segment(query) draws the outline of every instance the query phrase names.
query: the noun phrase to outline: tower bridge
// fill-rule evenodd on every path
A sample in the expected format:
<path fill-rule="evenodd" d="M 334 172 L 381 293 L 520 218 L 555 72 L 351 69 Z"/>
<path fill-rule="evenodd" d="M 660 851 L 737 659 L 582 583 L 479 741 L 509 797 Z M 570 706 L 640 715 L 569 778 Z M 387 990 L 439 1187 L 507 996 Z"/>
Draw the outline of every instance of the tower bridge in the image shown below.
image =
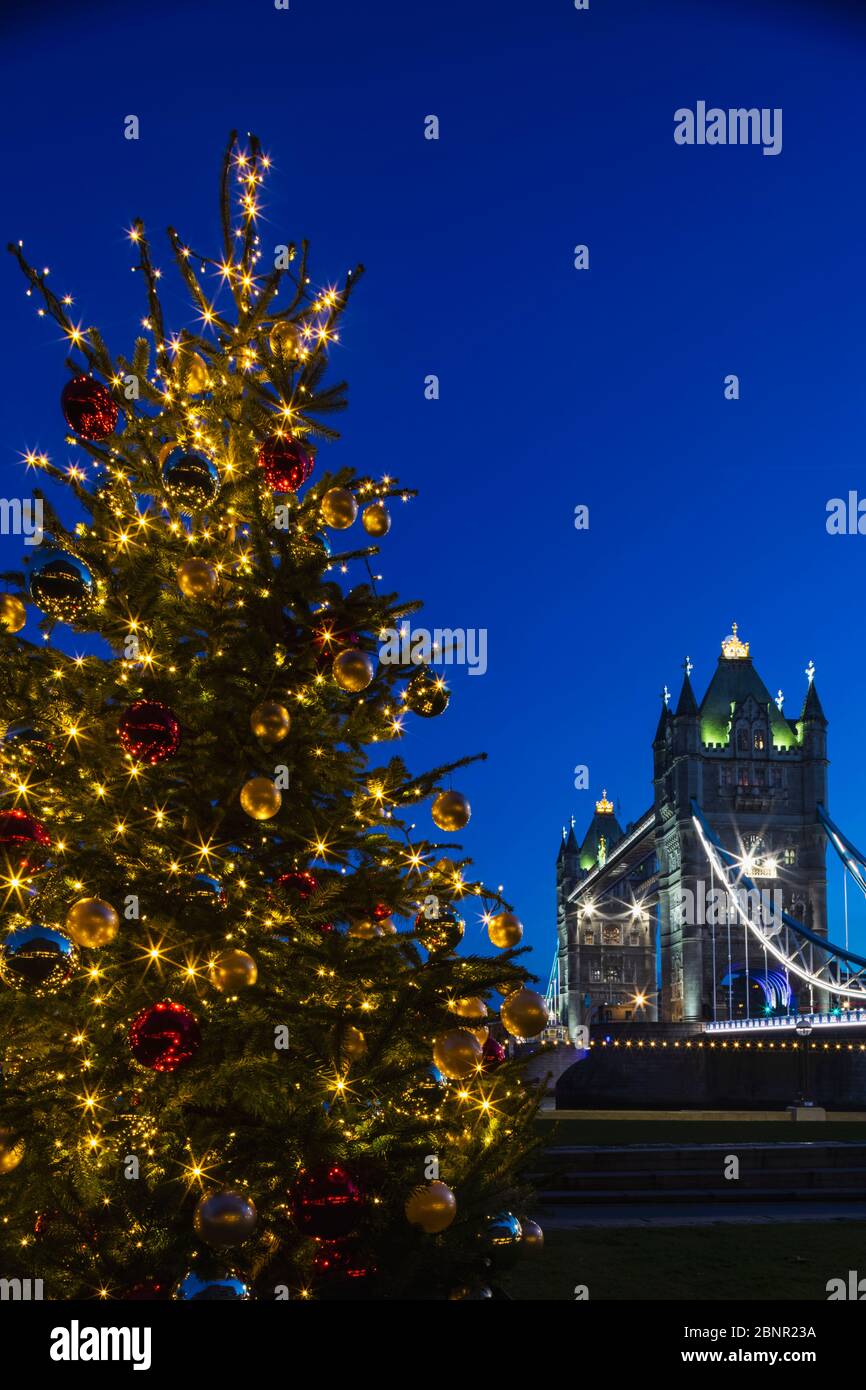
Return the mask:
<path fill-rule="evenodd" d="M 827 939 L 826 847 L 830 843 L 859 889 L 866 894 L 866 860 L 827 814 L 827 723 L 809 662 L 805 696 L 796 720 L 785 715 L 782 691 L 772 698 L 735 626 L 722 643 L 716 671 L 699 702 L 691 683 L 692 665 L 687 657 L 675 707 L 666 687 L 653 743 L 653 805 L 623 830 L 605 790 L 582 839 L 565 830 L 557 861 L 557 948 L 548 996 L 552 1015 L 574 1038 L 580 1024 L 625 1020 L 702 1025 L 707 1031 L 778 1028 L 807 1013 L 837 1019 L 850 1009 L 855 1018 L 866 1005 L 866 960 Z"/>

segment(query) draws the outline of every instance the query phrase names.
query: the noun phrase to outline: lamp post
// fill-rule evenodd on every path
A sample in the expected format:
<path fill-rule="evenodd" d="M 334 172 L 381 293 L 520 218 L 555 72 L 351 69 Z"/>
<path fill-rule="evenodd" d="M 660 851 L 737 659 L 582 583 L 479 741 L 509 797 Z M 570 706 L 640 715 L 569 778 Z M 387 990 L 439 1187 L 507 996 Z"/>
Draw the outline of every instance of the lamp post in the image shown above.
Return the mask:
<path fill-rule="evenodd" d="M 796 1024 L 795 1032 L 800 1040 L 799 1049 L 798 1067 L 799 1077 L 799 1094 L 796 1102 L 798 1107 L 810 1106 L 812 1102 L 807 1099 L 808 1083 L 808 1040 L 812 1031 L 812 1024 L 802 1021 Z"/>

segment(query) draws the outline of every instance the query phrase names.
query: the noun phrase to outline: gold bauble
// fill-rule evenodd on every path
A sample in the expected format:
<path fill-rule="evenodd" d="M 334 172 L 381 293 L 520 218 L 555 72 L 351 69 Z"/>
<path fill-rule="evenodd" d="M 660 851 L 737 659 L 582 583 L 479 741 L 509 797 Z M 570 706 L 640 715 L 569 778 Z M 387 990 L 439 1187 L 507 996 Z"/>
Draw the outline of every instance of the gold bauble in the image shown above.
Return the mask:
<path fill-rule="evenodd" d="M 301 348 L 301 338 L 298 326 L 288 320 L 279 320 L 271 326 L 269 337 L 269 342 L 272 352 L 276 355 L 281 355 L 289 360 L 295 360 L 300 356 Z"/>
<path fill-rule="evenodd" d="M 340 1043 L 340 1050 L 342 1055 L 351 1060 L 357 1060 L 365 1054 L 367 1047 L 366 1038 L 362 1031 L 355 1027 L 350 1025 L 343 1030 Z"/>
<path fill-rule="evenodd" d="M 211 597 L 216 591 L 218 584 L 218 576 L 215 567 L 202 558 L 191 557 L 180 564 L 177 575 L 178 585 L 185 596 L 192 599 L 203 599 Z"/>
<path fill-rule="evenodd" d="M 268 777 L 254 777 L 246 782 L 240 792 L 241 805 L 247 814 L 257 820 L 266 820 L 275 816 L 280 809 L 282 802 L 281 792 Z"/>
<path fill-rule="evenodd" d="M 209 969 L 209 978 L 214 988 L 223 993 L 233 993 L 240 989 L 254 985 L 257 979 L 257 966 L 253 957 L 243 950 L 232 948 L 223 952 L 214 960 Z"/>
<path fill-rule="evenodd" d="M 345 529 L 351 526 L 357 517 L 358 505 L 352 493 L 347 489 L 339 487 L 333 487 L 326 492 L 321 502 L 322 515 L 326 524 L 335 529 Z"/>
<path fill-rule="evenodd" d="M 0 1128 L 0 1176 L 9 1173 L 19 1165 L 23 1158 L 25 1150 L 25 1141 L 9 1129 Z"/>
<path fill-rule="evenodd" d="M 26 622 L 26 608 L 21 599 L 15 595 L 4 593 L 0 595 L 0 625 L 7 632 L 11 634 L 19 632 L 24 626 Z"/>
<path fill-rule="evenodd" d="M 367 506 L 362 513 L 362 523 L 368 534 L 376 538 L 380 538 L 386 535 L 390 529 L 391 518 L 383 502 L 377 501 Z"/>
<path fill-rule="evenodd" d="M 375 668 L 372 658 L 368 654 L 348 647 L 334 658 L 332 670 L 337 684 L 346 692 L 357 693 L 367 688 L 374 678 Z"/>
<path fill-rule="evenodd" d="M 464 1026 L 472 1033 L 482 1047 L 489 1035 L 489 1030 L 481 1021 L 487 1017 L 487 1007 L 483 999 L 479 997 L 467 997 L 453 1000 L 451 1004 L 452 1011 L 467 1022 Z"/>
<path fill-rule="evenodd" d="M 548 1009 L 544 997 L 535 991 L 523 987 L 509 994 L 502 1004 L 500 1014 L 503 1025 L 512 1036 L 519 1038 L 531 1038 L 539 1035 L 549 1023 Z"/>
<path fill-rule="evenodd" d="M 523 928 L 522 924 L 515 914 L 509 911 L 501 911 L 493 916 L 488 923 L 488 933 L 490 941 L 495 946 L 503 949 L 515 947 L 521 940 L 523 933 Z"/>
<path fill-rule="evenodd" d="M 468 824 L 471 814 L 471 807 L 466 797 L 461 793 L 454 791 L 443 791 L 438 794 L 434 801 L 431 810 L 432 818 L 438 829 L 451 833 L 462 830 Z"/>
<path fill-rule="evenodd" d="M 72 905 L 67 912 L 65 924 L 67 932 L 80 947 L 97 948 L 109 944 L 116 936 L 119 926 L 119 915 L 111 904 L 98 898 L 84 898 Z"/>
<path fill-rule="evenodd" d="M 209 374 L 207 365 L 199 353 L 193 351 L 189 357 L 189 366 L 186 376 L 186 390 L 191 394 L 199 394 L 207 390 L 209 386 Z"/>
<path fill-rule="evenodd" d="M 520 1220 L 522 1232 L 521 1246 L 532 1254 L 540 1254 L 544 1245 L 544 1233 L 539 1224 L 521 1215 Z"/>
<path fill-rule="evenodd" d="M 405 1205 L 405 1213 L 410 1224 L 419 1225 L 426 1234 L 437 1234 L 445 1230 L 452 1224 L 457 1212 L 457 1203 L 453 1191 L 444 1183 L 435 1179 L 427 1185 L 418 1187 L 408 1198 Z"/>
<path fill-rule="evenodd" d="M 265 701 L 256 707 L 251 714 L 250 721 L 251 730 L 257 737 L 270 744 L 280 743 L 288 734 L 291 726 L 290 714 L 286 707 L 275 701 Z"/>
<path fill-rule="evenodd" d="M 456 1029 L 441 1036 L 434 1041 L 433 1056 L 435 1064 L 445 1077 L 454 1080 L 462 1079 L 476 1072 L 482 1060 L 482 1048 L 472 1033 L 465 1029 Z"/>
<path fill-rule="evenodd" d="M 378 934 L 376 923 L 371 920 L 365 919 L 357 919 L 350 922 L 347 932 L 348 935 L 357 938 L 367 940 L 374 938 Z"/>

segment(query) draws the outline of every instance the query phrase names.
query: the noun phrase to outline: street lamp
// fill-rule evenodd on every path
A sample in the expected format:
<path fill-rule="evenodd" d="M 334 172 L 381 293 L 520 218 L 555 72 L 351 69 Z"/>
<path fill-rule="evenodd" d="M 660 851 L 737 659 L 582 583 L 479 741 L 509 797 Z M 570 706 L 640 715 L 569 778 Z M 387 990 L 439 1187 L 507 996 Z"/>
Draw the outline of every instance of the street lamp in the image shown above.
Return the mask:
<path fill-rule="evenodd" d="M 795 1025 L 796 1034 L 800 1040 L 799 1051 L 799 1093 L 797 1101 L 798 1107 L 810 1106 L 812 1102 L 807 1099 L 808 1083 L 808 1039 L 812 1032 L 812 1024 L 802 1021 Z"/>

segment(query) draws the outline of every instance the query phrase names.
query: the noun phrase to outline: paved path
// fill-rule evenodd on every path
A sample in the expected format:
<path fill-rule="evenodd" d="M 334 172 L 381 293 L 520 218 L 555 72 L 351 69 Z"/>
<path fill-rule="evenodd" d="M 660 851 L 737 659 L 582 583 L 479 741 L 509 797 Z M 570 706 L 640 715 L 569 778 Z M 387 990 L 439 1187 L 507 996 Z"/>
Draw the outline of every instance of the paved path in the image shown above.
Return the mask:
<path fill-rule="evenodd" d="M 792 1203 L 777 1202 L 732 1204 L 726 1203 L 723 1208 L 713 1203 L 675 1203 L 605 1204 L 596 1208 L 551 1206 L 543 1208 L 541 1223 L 545 1230 L 611 1227 L 651 1228 L 740 1224 L 752 1225 L 785 1224 L 805 1222 L 866 1221 L 866 1202 L 806 1202 Z"/>

